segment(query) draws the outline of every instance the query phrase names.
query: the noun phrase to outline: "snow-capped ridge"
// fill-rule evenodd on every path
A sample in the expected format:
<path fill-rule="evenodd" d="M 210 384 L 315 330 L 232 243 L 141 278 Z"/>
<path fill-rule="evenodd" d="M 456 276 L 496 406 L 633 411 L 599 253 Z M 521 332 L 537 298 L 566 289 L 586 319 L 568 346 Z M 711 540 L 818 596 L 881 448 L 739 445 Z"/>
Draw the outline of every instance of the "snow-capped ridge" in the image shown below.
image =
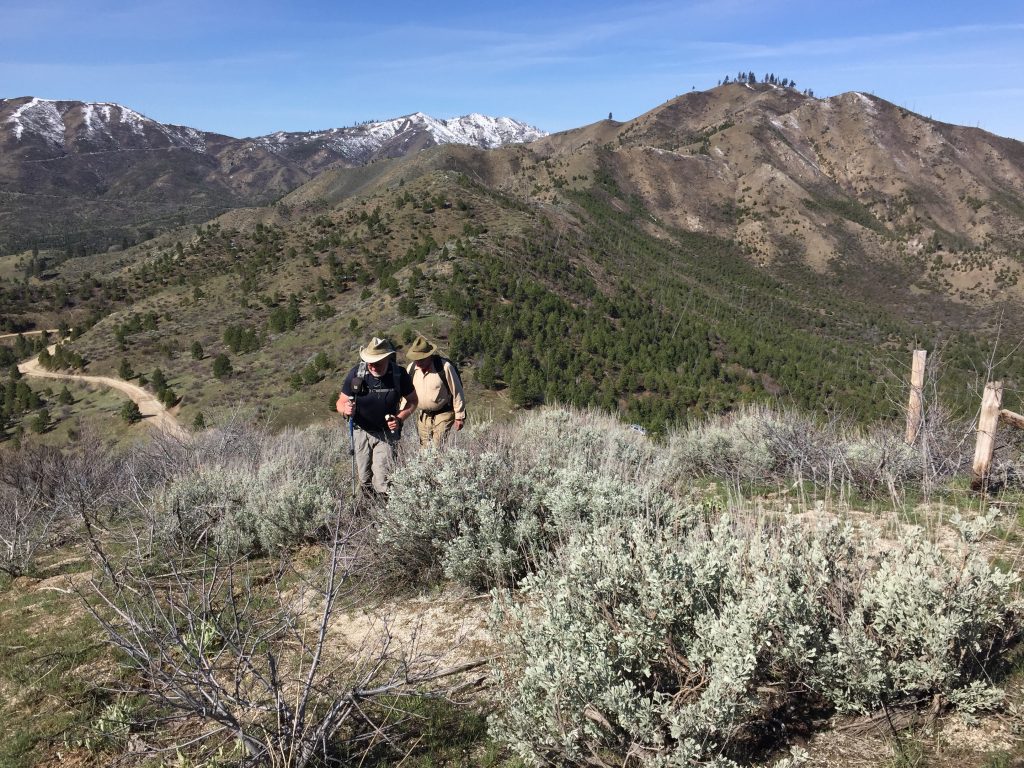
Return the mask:
<path fill-rule="evenodd" d="M 45 154 L 62 156 L 71 153 L 182 149 L 200 153 L 207 153 L 210 134 L 189 127 L 164 124 L 117 103 L 50 100 L 34 97 L 0 101 L 0 141 L 5 133 L 18 144 L 28 143 L 37 153 L 43 145 Z M 476 112 L 450 119 L 439 119 L 419 111 L 387 120 L 306 132 L 279 131 L 260 137 L 236 140 L 246 153 L 259 149 L 278 155 L 290 155 L 293 150 L 325 152 L 355 164 L 367 162 L 379 153 L 392 155 L 440 144 L 459 144 L 491 149 L 510 143 L 528 142 L 547 135 L 544 131 L 508 117 L 491 117 Z"/>
<path fill-rule="evenodd" d="M 336 128 L 305 132 L 288 132 L 280 131 L 253 139 L 270 152 L 280 152 L 298 146 L 322 142 L 330 149 L 348 158 L 376 153 L 389 143 L 413 138 L 420 134 L 428 134 L 434 144 L 461 144 L 491 149 L 510 143 L 528 142 L 546 136 L 546 132 L 508 117 L 491 117 L 476 113 L 449 119 L 439 119 L 419 111 L 387 120 L 371 122 L 345 128 Z"/>
<path fill-rule="evenodd" d="M 131 138 L 134 143 L 150 144 L 153 136 L 162 136 L 170 146 L 201 152 L 205 151 L 206 143 L 202 133 L 192 128 L 163 124 L 123 105 L 107 102 L 85 102 L 53 100 L 33 97 L 15 109 L 2 123 L 11 126 L 14 138 L 19 142 L 27 138 L 26 134 L 40 138 L 54 150 L 69 152 L 69 142 L 84 140 L 108 150 L 123 148 L 126 139 Z"/>

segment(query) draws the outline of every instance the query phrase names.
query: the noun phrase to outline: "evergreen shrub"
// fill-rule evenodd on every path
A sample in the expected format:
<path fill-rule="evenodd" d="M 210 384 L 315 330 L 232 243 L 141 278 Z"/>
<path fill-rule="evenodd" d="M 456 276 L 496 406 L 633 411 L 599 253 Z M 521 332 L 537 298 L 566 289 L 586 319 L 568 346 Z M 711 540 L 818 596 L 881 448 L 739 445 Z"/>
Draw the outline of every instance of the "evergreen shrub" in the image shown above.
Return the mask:
<path fill-rule="evenodd" d="M 209 431 L 198 442 L 185 471 L 170 479 L 159 492 L 154 523 L 157 539 L 180 546 L 215 547 L 226 556 L 281 551 L 313 536 L 340 502 L 346 485 L 337 476 L 336 467 L 341 466 L 343 449 L 336 430 L 318 426 L 302 431 L 288 431 L 272 437 L 257 430 Z"/>
<path fill-rule="evenodd" d="M 443 576 L 477 588 L 513 584 L 581 526 L 642 513 L 671 503 L 655 484 L 635 482 L 642 469 L 652 459 L 651 446 L 640 436 L 613 425 L 615 420 L 592 413 L 569 411 L 531 413 L 514 426 L 493 427 L 460 441 L 460 447 L 424 451 L 411 456 L 394 472 L 388 504 L 377 514 L 378 555 L 392 566 L 393 572 L 415 583 L 430 582 Z"/>
<path fill-rule="evenodd" d="M 1018 627 L 1017 577 L 992 569 L 969 535 L 956 552 L 943 552 L 919 536 L 896 542 L 886 549 L 845 525 L 774 525 L 764 520 L 736 519 L 714 507 L 693 506 L 673 515 L 628 518 L 581 530 L 543 568 L 523 579 L 519 593 L 501 592 L 494 613 L 494 635 L 504 645 L 495 665 L 503 708 L 492 718 L 493 733 L 531 764 L 701 765 L 730 766 L 755 754 L 767 724 L 805 717 L 808 712 L 867 711 L 886 705 L 937 701 L 971 711 L 993 705 L 1002 695 L 985 674 Z"/>
<path fill-rule="evenodd" d="M 839 422 L 819 423 L 806 414 L 760 406 L 749 406 L 734 413 L 713 418 L 692 427 L 678 430 L 669 435 L 663 457 L 662 472 L 680 479 L 684 484 L 696 477 L 765 485 L 809 481 L 819 488 L 853 488 L 865 496 L 891 494 L 908 486 L 953 476 L 964 468 L 963 433 L 955 440 L 949 420 L 929 425 L 927 445 L 906 446 L 902 426 L 878 426 L 867 432 Z"/>

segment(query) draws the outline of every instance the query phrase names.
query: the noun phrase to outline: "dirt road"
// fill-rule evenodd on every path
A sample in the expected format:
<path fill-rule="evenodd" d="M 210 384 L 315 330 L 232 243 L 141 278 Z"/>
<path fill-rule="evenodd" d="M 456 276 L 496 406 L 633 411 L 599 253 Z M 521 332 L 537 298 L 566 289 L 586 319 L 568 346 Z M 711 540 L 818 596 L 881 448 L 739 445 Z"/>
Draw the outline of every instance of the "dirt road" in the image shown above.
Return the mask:
<path fill-rule="evenodd" d="M 115 389 L 126 395 L 138 405 L 140 411 L 147 422 L 168 435 L 181 439 L 187 439 L 189 433 L 184 430 L 176 419 L 154 395 L 141 387 L 115 377 L 95 376 L 47 371 L 40 366 L 37 357 L 18 365 L 19 371 L 26 375 L 43 378 L 72 380 L 101 385 Z M 49 350 L 53 355 L 56 345 L 52 345 Z"/>
<path fill-rule="evenodd" d="M 45 331 L 39 330 L 27 331 L 20 333 L 16 333 L 0 334 L 0 340 L 16 338 L 20 335 L 25 336 L 38 335 L 43 333 L 54 334 L 59 333 L 59 329 L 51 329 Z"/>

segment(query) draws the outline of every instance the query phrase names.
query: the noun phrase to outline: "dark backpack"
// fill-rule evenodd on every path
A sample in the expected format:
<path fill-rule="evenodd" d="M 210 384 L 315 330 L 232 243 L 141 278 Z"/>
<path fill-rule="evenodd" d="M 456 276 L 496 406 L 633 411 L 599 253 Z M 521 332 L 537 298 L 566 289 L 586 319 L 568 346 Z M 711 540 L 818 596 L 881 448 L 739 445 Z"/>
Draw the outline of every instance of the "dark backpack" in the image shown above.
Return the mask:
<path fill-rule="evenodd" d="M 396 361 L 392 361 L 391 366 L 392 376 L 393 380 L 392 385 L 392 389 L 397 390 L 401 398 L 401 367 L 397 365 Z M 365 382 L 366 377 L 369 372 L 368 367 L 365 361 L 360 360 L 356 373 L 356 376 L 361 382 Z"/>
<path fill-rule="evenodd" d="M 444 373 L 444 368 L 445 364 L 450 365 L 453 371 L 454 376 L 461 384 L 461 375 L 455 363 L 449 359 L 439 354 L 433 354 L 431 358 L 434 369 L 438 372 L 446 387 L 450 388 Z M 410 362 L 407 366 L 406 371 L 412 376 L 415 366 L 415 362 Z M 454 398 L 454 392 L 448 393 Z"/>
<path fill-rule="evenodd" d="M 443 378 L 444 366 L 446 364 L 451 366 L 455 378 L 461 383 L 461 375 L 457 367 L 453 361 L 440 355 L 436 354 L 432 356 L 434 365 L 437 370 L 441 372 Z"/>

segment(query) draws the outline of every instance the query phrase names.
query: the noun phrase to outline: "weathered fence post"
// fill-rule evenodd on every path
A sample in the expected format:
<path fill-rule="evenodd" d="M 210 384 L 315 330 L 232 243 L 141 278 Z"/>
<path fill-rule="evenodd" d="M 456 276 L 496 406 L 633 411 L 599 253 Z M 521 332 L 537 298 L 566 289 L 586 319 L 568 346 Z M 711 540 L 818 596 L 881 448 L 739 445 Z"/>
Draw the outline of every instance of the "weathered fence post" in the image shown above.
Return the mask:
<path fill-rule="evenodd" d="M 976 447 L 972 468 L 972 479 L 971 488 L 977 490 L 985 490 L 987 483 L 994 450 L 996 428 L 1000 417 L 1000 410 L 1002 395 L 1002 382 L 991 382 L 986 385 L 983 397 L 981 410 L 978 425 Z"/>
<path fill-rule="evenodd" d="M 917 350 L 913 351 L 910 394 L 907 415 L 905 442 L 910 446 L 916 441 L 923 419 L 923 389 L 927 354 L 927 350 Z"/>

